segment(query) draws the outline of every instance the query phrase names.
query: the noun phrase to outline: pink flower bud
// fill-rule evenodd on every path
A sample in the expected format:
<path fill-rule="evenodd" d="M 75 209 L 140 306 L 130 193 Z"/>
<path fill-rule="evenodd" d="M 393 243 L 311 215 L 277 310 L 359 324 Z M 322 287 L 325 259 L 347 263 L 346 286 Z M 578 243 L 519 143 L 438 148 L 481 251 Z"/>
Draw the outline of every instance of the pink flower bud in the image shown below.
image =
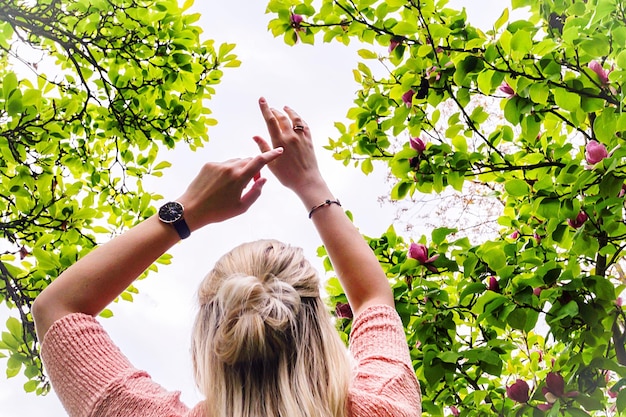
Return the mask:
<path fill-rule="evenodd" d="M 623 303 L 623 301 L 622 297 L 617 297 L 615 302 L 616 306 L 621 307 L 622 307 Z"/>
<path fill-rule="evenodd" d="M 353 313 L 351 309 L 351 306 L 347 303 L 337 303 L 335 309 L 335 313 L 338 318 L 345 318 L 352 319 L 353 317 Z"/>
<path fill-rule="evenodd" d="M 426 78 L 427 78 L 431 79 L 433 74 L 436 76 L 434 77 L 435 81 L 439 81 L 441 78 L 441 72 L 439 67 L 436 66 L 432 66 L 426 70 Z"/>
<path fill-rule="evenodd" d="M 537 233 L 535 231 L 534 236 L 534 237 L 538 245 L 541 241 L 541 236 Z"/>
<path fill-rule="evenodd" d="M 533 294 L 538 297 L 539 297 L 541 293 L 544 290 L 540 287 L 537 287 L 533 289 Z"/>
<path fill-rule="evenodd" d="M 497 88 L 508 97 L 506 98 L 511 98 L 515 96 L 516 95 L 515 92 L 511 86 L 505 81 Z"/>
<path fill-rule="evenodd" d="M 545 386 L 542 391 L 548 402 L 555 402 L 548 399 L 547 393 L 552 394 L 553 396 L 558 398 L 563 396 L 565 392 L 565 383 L 563 377 L 559 373 L 553 372 L 549 372 L 546 378 Z"/>
<path fill-rule="evenodd" d="M 509 386 L 507 386 L 506 391 L 508 397 L 513 400 L 520 403 L 524 403 L 528 402 L 529 398 L 529 386 L 527 382 L 521 379 L 517 379 L 515 383 Z"/>
<path fill-rule="evenodd" d="M 607 148 L 602 144 L 594 140 L 592 140 L 587 143 L 585 150 L 585 157 L 588 164 L 593 165 L 598 163 L 608 156 Z"/>
<path fill-rule="evenodd" d="M 520 234 L 521 233 L 517 230 L 515 231 L 509 235 L 510 238 L 514 240 L 517 240 L 519 238 Z"/>
<path fill-rule="evenodd" d="M 402 100 L 407 107 L 411 107 L 412 105 L 412 101 L 414 93 L 414 92 L 411 88 L 409 91 L 405 92 L 402 96 Z"/>
<path fill-rule="evenodd" d="M 290 19 L 290 21 L 293 27 L 299 27 L 303 20 L 303 16 L 298 14 L 291 14 Z"/>
<path fill-rule="evenodd" d="M 438 253 L 428 258 L 428 250 L 426 246 L 422 244 L 415 243 L 411 243 L 408 253 L 408 257 L 411 258 L 416 259 L 420 264 L 425 265 L 427 269 L 434 273 L 438 273 L 439 271 L 432 263 L 439 258 Z"/>
<path fill-rule="evenodd" d="M 605 70 L 599 62 L 595 60 L 592 60 L 588 65 L 591 70 L 597 74 L 602 85 L 607 85 L 609 82 L 609 77 L 608 79 L 609 72 Z"/>
<path fill-rule="evenodd" d="M 403 38 L 394 36 L 390 41 L 388 52 L 391 53 L 400 45 L 402 44 Z"/>
<path fill-rule="evenodd" d="M 452 414 L 455 417 L 457 417 L 461 414 L 456 406 L 450 406 L 450 410 Z"/>
<path fill-rule="evenodd" d="M 500 292 L 499 282 L 495 276 L 490 276 L 487 287 L 487 289 L 496 292 Z"/>
<path fill-rule="evenodd" d="M 568 219 L 567 221 L 570 226 L 576 229 L 582 227 L 584 223 L 588 220 L 588 218 L 587 214 L 583 211 L 581 211 L 577 216 L 575 219 Z"/>
<path fill-rule="evenodd" d="M 625 196 L 626 194 L 626 183 L 624 184 L 623 184 L 618 195 L 619 198 L 621 198 Z"/>
<path fill-rule="evenodd" d="M 20 260 L 22 260 L 26 258 L 30 253 L 26 247 L 22 245 L 19 251 L 20 256 Z"/>
<path fill-rule="evenodd" d="M 428 258 L 428 250 L 426 246 L 422 244 L 415 243 L 411 243 L 409 250 L 408 256 L 416 260 L 421 263 L 425 263 Z"/>
<path fill-rule="evenodd" d="M 415 150 L 421 153 L 425 150 L 425 143 L 421 138 L 417 137 L 411 137 L 410 140 L 410 147 Z"/>

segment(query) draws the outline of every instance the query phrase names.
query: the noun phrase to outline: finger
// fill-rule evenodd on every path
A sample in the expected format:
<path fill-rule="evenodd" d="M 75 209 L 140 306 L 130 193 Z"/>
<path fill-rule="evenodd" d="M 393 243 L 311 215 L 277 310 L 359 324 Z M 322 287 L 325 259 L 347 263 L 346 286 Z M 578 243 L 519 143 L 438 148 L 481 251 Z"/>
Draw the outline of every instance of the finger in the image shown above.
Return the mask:
<path fill-rule="evenodd" d="M 279 136 L 281 133 L 281 128 L 279 123 L 274 114 L 270 108 L 266 100 L 263 97 L 259 99 L 259 105 L 263 116 L 265 120 L 268 131 L 272 139 Z"/>
<path fill-rule="evenodd" d="M 260 178 L 259 180 L 254 182 L 248 191 L 242 196 L 240 201 L 242 206 L 243 211 L 247 211 L 248 208 L 260 197 L 262 190 L 263 185 L 266 183 L 267 179 L 265 178 Z"/>
<path fill-rule="evenodd" d="M 267 152 L 273 149 L 272 148 L 266 140 L 259 136 L 254 136 L 253 139 L 259 148 L 260 152 Z"/>
<path fill-rule="evenodd" d="M 243 171 L 243 178 L 248 179 L 252 178 L 255 174 L 259 172 L 263 167 L 282 155 L 283 151 L 283 147 L 279 147 L 260 154 L 251 159 L 246 165 Z"/>
<path fill-rule="evenodd" d="M 288 106 L 284 106 L 284 110 L 287 114 L 291 120 L 292 125 L 295 126 L 303 126 L 305 129 L 308 128 L 308 124 L 292 109 Z"/>
<path fill-rule="evenodd" d="M 278 122 L 282 132 L 289 132 L 292 128 L 292 124 L 288 117 L 283 113 L 276 109 L 271 108 L 271 110 L 275 118 Z"/>

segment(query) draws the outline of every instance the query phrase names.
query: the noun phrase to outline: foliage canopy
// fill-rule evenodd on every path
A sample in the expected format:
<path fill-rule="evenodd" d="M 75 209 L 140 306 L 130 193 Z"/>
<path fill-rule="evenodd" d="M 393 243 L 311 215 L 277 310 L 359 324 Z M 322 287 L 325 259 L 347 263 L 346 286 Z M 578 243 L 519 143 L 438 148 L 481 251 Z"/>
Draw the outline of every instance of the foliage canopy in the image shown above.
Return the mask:
<path fill-rule="evenodd" d="M 346 45 L 355 40 L 365 45 L 358 53 L 364 59 L 353 72 L 361 87 L 347 113 L 349 124 L 337 122 L 338 133 L 327 146 L 341 162 L 357 164 L 367 174 L 380 165 L 394 174 L 393 199 L 402 200 L 419 193 L 466 192 L 472 184 L 480 184 L 502 203 L 499 237 L 480 242 L 480 236 L 462 236 L 445 226 L 409 242 L 390 227 L 383 236 L 368 239 L 392 282 L 398 310 L 404 323 L 416 373 L 422 385 L 425 416 L 543 415 L 594 416 L 612 415 L 626 411 L 625 315 L 618 296 L 624 288 L 622 268 L 626 243 L 624 208 L 626 105 L 623 86 L 626 79 L 626 4 L 621 0 L 512 0 L 511 9 L 525 9 L 528 19 L 511 20 L 508 7 L 487 32 L 470 25 L 465 12 L 446 8 L 446 1 L 420 0 L 271 0 L 267 12 L 274 14 L 269 29 L 288 44 L 338 41 Z M 338 304 L 347 301 L 334 279 L 328 288 Z M 349 319 L 339 320 L 347 338 Z M 445 107 L 455 108 L 449 115 L 441 110 Z"/>
<path fill-rule="evenodd" d="M 158 160 L 158 151 L 184 141 L 194 150 L 208 140 L 207 128 L 215 123 L 204 104 L 214 93 L 214 86 L 221 81 L 223 67 L 239 65 L 230 44 L 214 45 L 213 41 L 200 41 L 201 28 L 193 24 L 200 16 L 185 12 L 191 1 L 180 7 L 176 0 L 113 0 L 81 1 L 40 0 L 36 2 L 0 0 L 0 208 L 0 299 L 20 316 L 8 319 L 0 344 L 0 355 L 8 357 L 6 377 L 16 376 L 21 369 L 29 380 L 25 385 L 26 391 L 47 392 L 49 386 L 42 372 L 30 309 L 34 297 L 66 268 L 99 243 L 155 213 L 151 203 L 161 197 L 144 191 L 141 180 L 150 175 L 159 175 L 170 163 Z M 131 286 L 120 298 L 131 301 L 135 289 Z M 169 262 L 165 255 L 159 262 Z"/>

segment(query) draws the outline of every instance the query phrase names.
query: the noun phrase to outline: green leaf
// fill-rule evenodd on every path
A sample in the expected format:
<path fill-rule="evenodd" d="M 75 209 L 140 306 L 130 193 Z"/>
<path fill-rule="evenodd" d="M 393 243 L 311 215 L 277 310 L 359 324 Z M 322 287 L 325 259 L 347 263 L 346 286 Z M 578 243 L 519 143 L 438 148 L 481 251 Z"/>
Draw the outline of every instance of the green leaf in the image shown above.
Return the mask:
<path fill-rule="evenodd" d="M 29 380 L 31 381 L 27 381 L 24 385 L 24 388 L 25 392 L 29 393 L 30 392 L 34 392 L 37 388 L 39 384 L 40 383 L 36 380 Z"/>
<path fill-rule="evenodd" d="M 517 197 L 528 196 L 530 189 L 528 185 L 525 181 L 518 179 L 511 179 L 505 183 L 505 190 L 512 196 Z"/>
<path fill-rule="evenodd" d="M 574 112 L 578 110 L 581 106 L 580 101 L 580 96 L 577 94 L 566 90 L 562 88 L 556 88 L 554 91 L 554 98 L 557 105 L 562 108 L 569 111 Z"/>
<path fill-rule="evenodd" d="M 623 50 L 617 55 L 616 60 L 616 65 L 621 68 L 625 70 L 626 70 L 626 50 Z"/>
<path fill-rule="evenodd" d="M 366 159 L 361 162 L 361 169 L 364 174 L 368 175 L 373 172 L 374 168 L 372 162 L 373 161 L 369 158 Z"/>
<path fill-rule="evenodd" d="M 13 91 L 17 90 L 18 84 L 18 80 L 16 74 L 13 72 L 9 72 L 5 74 L 2 80 L 3 97 L 8 98 Z"/>
<path fill-rule="evenodd" d="M 378 59 L 378 55 L 374 52 L 368 49 L 359 49 L 358 52 L 359 56 L 365 59 Z"/>
<path fill-rule="evenodd" d="M 98 315 L 101 317 L 105 318 L 109 318 L 113 317 L 113 312 L 109 309 L 105 309 Z"/>
<path fill-rule="evenodd" d="M 544 105 L 547 104 L 550 90 L 545 84 L 541 83 L 534 83 L 530 86 L 529 93 L 530 97 L 533 102 Z"/>
<path fill-rule="evenodd" d="M 433 230 L 431 235 L 432 237 L 433 244 L 438 245 L 442 244 L 450 234 L 458 232 L 457 231 L 457 229 L 451 228 L 441 227 Z"/>
<path fill-rule="evenodd" d="M 617 122 L 619 118 L 619 114 L 615 112 L 610 109 L 606 109 L 596 118 L 593 125 L 596 138 L 601 142 L 610 142 L 615 136 L 615 131 Z"/>
<path fill-rule="evenodd" d="M 391 198 L 395 200 L 400 200 L 406 197 L 411 187 L 411 184 L 407 182 L 401 181 L 396 184 L 393 188 L 391 192 Z"/>
<path fill-rule="evenodd" d="M 15 338 L 19 340 L 23 337 L 23 331 L 21 323 L 19 320 L 13 317 L 9 317 L 6 322 L 6 326 L 7 328 Z"/>
<path fill-rule="evenodd" d="M 496 30 L 502 27 L 509 19 L 509 12 L 508 8 L 505 8 L 500 16 L 496 21 L 494 24 L 494 29 Z"/>
<path fill-rule="evenodd" d="M 626 390 L 623 389 L 619 391 L 616 402 L 617 412 L 621 414 L 622 413 L 626 411 Z"/>
<path fill-rule="evenodd" d="M 531 33 L 525 30 L 519 30 L 511 37 L 511 55 L 517 59 L 519 59 L 523 57 L 530 52 L 533 45 Z"/>
<path fill-rule="evenodd" d="M 459 299 L 460 299 L 461 303 L 467 296 L 475 294 L 482 293 L 486 290 L 486 285 L 483 283 L 478 282 L 476 283 L 472 283 L 470 284 L 462 291 Z"/>

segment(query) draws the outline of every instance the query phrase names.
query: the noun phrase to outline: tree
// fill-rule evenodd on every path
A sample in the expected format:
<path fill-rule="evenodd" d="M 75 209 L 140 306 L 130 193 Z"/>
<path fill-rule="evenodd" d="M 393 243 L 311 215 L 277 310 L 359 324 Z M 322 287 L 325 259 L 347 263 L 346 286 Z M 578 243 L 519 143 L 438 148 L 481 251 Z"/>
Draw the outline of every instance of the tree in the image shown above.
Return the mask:
<path fill-rule="evenodd" d="M 478 236 L 463 237 L 445 226 L 433 230 L 430 236 L 402 237 L 391 226 L 383 236 L 367 239 L 389 276 L 423 393 L 424 415 L 498 416 L 598 416 L 613 415 L 626 411 L 626 319 L 619 295 L 624 288 L 622 267 L 626 237 L 624 202 L 626 171 L 624 88 L 626 77 L 626 3 L 621 0 L 512 0 L 511 8 L 527 10 L 528 19 L 511 21 L 508 8 L 486 33 L 470 25 L 465 12 L 444 7 L 447 1 L 421 0 L 269 0 L 268 11 L 275 16 L 268 27 L 288 44 L 338 41 L 347 44 L 356 40 L 366 45 L 358 52 L 364 60 L 353 73 L 361 88 L 347 114 L 350 123 L 337 122 L 338 135 L 326 146 L 339 160 L 358 165 L 367 174 L 380 165 L 396 178 L 389 195 L 398 201 L 419 193 L 464 192 L 471 183 L 487 188 L 503 205 L 497 238 L 485 240 Z M 339 326 L 346 336 L 351 324 L 337 280 L 330 280 L 329 291 L 338 307 Z M 449 118 L 441 119 L 443 105 L 457 108 Z M 488 111 L 494 102 L 498 116 Z"/>
<path fill-rule="evenodd" d="M 19 316 L 8 319 L 0 344 L 0 356 L 8 356 L 7 377 L 16 376 L 21 370 L 29 380 L 25 385 L 25 391 L 48 392 L 49 385 L 42 371 L 30 308 L 35 296 L 66 268 L 99 243 L 155 213 L 152 203 L 162 197 L 143 190 L 142 181 L 148 175 L 158 176 L 170 163 L 158 160 L 159 150 L 184 142 L 193 150 L 208 140 L 207 128 L 215 123 L 203 102 L 214 94 L 213 86 L 221 82 L 222 68 L 239 65 L 230 44 L 215 46 L 213 41 L 200 41 L 201 29 L 193 24 L 200 16 L 184 12 L 192 5 L 190 0 L 181 8 L 175 0 L 113 0 L 81 1 L 42 0 L 33 3 L 14 0 L 0 0 L 0 230 L 3 239 L 0 248 L 0 299 Z M 130 287 L 120 298 L 130 300 L 137 289 Z M 159 262 L 167 263 L 169 258 L 165 255 Z"/>

